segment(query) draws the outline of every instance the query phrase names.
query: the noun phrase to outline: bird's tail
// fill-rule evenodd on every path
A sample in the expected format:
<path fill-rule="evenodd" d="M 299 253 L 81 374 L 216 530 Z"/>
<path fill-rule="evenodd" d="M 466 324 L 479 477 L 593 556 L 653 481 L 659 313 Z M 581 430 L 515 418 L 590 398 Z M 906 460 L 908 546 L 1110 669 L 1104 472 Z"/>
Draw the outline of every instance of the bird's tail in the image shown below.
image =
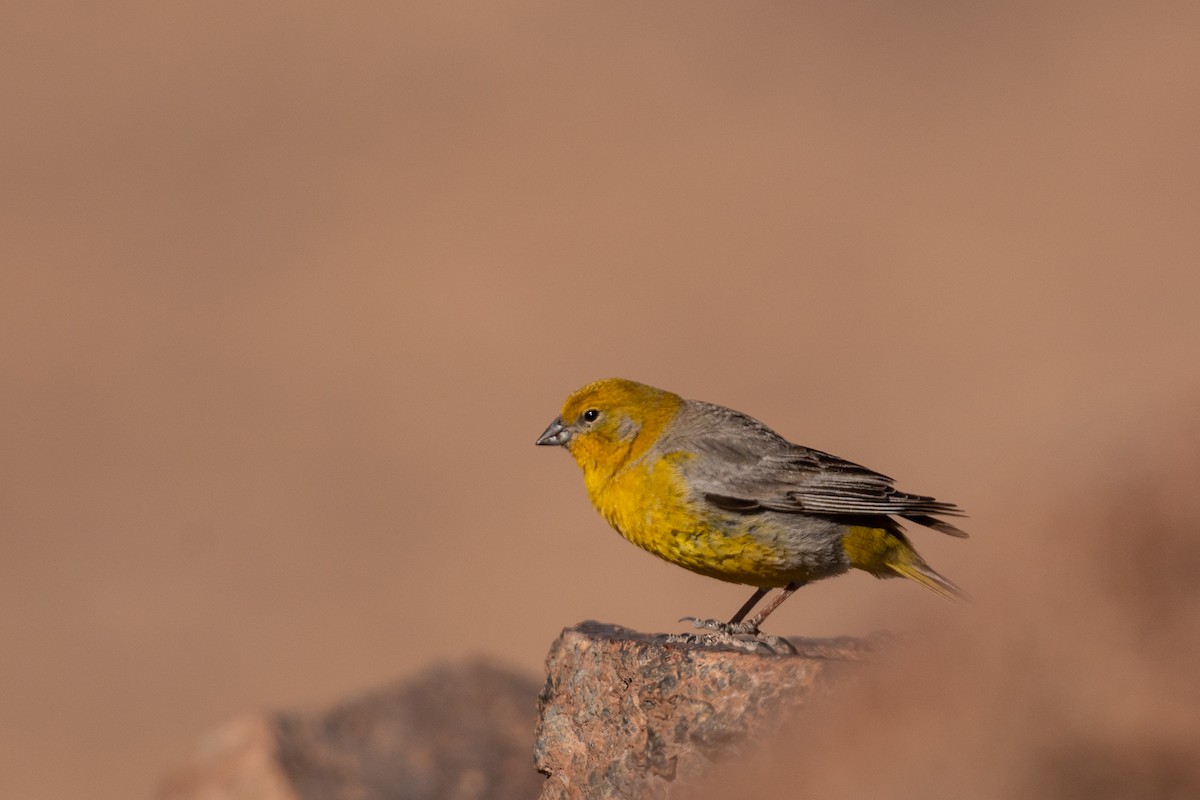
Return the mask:
<path fill-rule="evenodd" d="M 915 558 L 905 558 L 887 565 L 900 576 L 914 580 L 947 600 L 956 601 L 964 600 L 969 597 L 962 589 L 928 565 L 914 551 L 910 551 Z"/>
<path fill-rule="evenodd" d="M 913 580 L 949 600 L 967 599 L 966 593 L 956 585 L 929 566 L 910 543 L 897 523 L 892 523 L 884 526 L 856 526 L 848 528 L 842 542 L 844 551 L 853 566 L 882 578 L 901 576 Z"/>

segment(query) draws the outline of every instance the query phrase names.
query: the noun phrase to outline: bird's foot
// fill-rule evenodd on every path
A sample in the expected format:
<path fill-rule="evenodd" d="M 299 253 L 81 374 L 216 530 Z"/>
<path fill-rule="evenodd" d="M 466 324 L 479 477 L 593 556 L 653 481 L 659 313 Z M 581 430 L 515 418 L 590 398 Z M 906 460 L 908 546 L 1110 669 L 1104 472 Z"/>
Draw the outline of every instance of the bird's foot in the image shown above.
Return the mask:
<path fill-rule="evenodd" d="M 687 616 L 680 619 L 680 622 L 689 622 L 695 627 L 735 636 L 760 636 L 760 631 L 757 625 L 752 621 L 734 622 L 722 622 L 716 619 L 701 619 L 694 617 Z"/>
<path fill-rule="evenodd" d="M 740 650 L 751 653 L 772 654 L 777 654 L 766 642 L 751 638 L 741 638 L 722 632 L 710 632 L 706 633 L 679 633 L 663 634 L 660 640 L 670 643 L 677 643 L 705 647 L 728 648 Z"/>
<path fill-rule="evenodd" d="M 711 631 L 710 633 L 694 634 L 672 634 L 670 640 L 706 645 L 729 646 L 749 652 L 765 652 L 769 654 L 797 654 L 795 647 L 785 638 L 761 632 L 753 622 L 728 623 L 713 619 L 699 619 L 692 617 L 685 617 L 679 621 L 690 621 L 694 627 Z"/>

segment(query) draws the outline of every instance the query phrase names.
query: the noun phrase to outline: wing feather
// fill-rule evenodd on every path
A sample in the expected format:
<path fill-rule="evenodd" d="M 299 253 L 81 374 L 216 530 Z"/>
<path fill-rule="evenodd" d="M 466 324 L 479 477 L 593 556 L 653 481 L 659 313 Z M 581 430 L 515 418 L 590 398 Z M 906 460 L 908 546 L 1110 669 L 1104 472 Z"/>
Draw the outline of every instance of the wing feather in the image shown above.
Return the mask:
<path fill-rule="evenodd" d="M 683 450 L 699 457 L 680 461 L 691 486 L 719 509 L 747 513 L 762 511 L 832 515 L 895 515 L 953 536 L 967 536 L 962 530 L 934 516 L 965 516 L 955 504 L 897 490 L 892 478 L 831 454 L 790 443 L 753 418 L 727 408 L 697 401 L 687 401 L 669 436 L 665 436 L 656 449 L 664 452 Z"/>

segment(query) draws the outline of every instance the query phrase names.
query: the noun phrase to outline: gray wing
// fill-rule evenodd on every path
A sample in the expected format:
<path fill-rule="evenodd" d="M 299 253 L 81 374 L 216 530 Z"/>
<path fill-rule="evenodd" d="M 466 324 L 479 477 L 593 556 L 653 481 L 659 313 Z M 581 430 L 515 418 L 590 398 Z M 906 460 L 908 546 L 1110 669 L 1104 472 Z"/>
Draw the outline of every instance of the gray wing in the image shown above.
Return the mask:
<path fill-rule="evenodd" d="M 932 515 L 963 516 L 963 512 L 954 504 L 896 490 L 892 478 L 857 464 L 820 451 L 790 443 L 754 419 L 725 407 L 689 400 L 676 421 L 674 434 L 660 443 L 664 450 L 687 449 L 703 457 L 680 462 L 690 484 L 713 504 L 722 509 L 750 513 L 763 510 L 831 515 L 895 515 L 953 536 L 966 537 L 966 533 Z"/>

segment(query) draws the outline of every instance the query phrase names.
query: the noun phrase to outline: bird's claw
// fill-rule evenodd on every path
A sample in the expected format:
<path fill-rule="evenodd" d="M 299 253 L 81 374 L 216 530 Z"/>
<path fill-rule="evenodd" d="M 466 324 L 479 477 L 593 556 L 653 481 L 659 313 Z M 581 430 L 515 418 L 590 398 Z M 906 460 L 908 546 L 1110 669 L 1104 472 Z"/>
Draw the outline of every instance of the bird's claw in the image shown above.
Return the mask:
<path fill-rule="evenodd" d="M 734 636 L 760 636 L 759 628 L 750 622 L 740 622 L 736 623 L 722 622 L 716 619 L 701 619 L 689 616 L 685 616 L 678 621 L 683 622 L 690 622 L 694 627 L 709 630 Z"/>
<path fill-rule="evenodd" d="M 770 654 L 797 654 L 795 647 L 785 638 L 761 632 L 756 625 L 749 622 L 729 623 L 713 619 L 700 619 L 688 616 L 679 620 L 689 622 L 696 628 L 712 631 L 704 634 L 672 634 L 672 640 L 700 644 L 731 646 L 749 652 L 765 651 Z"/>

